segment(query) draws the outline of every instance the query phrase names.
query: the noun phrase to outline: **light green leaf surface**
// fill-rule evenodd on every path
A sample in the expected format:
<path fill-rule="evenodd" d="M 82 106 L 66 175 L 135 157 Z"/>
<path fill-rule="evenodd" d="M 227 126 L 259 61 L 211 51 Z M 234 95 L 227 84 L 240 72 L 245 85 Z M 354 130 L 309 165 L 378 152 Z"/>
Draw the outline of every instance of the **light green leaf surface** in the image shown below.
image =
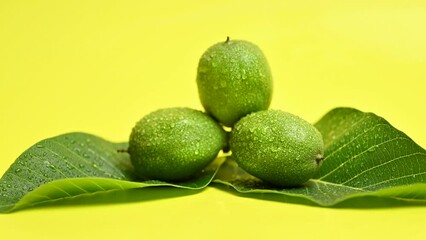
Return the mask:
<path fill-rule="evenodd" d="M 426 151 L 415 143 L 406 135 L 393 127 L 385 120 L 371 113 L 365 113 L 349 108 L 337 108 L 326 115 L 315 125 L 323 135 L 326 147 L 325 152 L 326 157 L 317 176 L 300 188 L 280 189 L 266 184 L 240 169 L 231 157 L 222 165 L 214 181 L 234 188 L 241 193 L 261 193 L 279 196 L 285 201 L 332 206 L 348 200 L 373 196 L 396 199 L 414 200 L 426 204 Z M 209 184 L 223 161 L 223 157 L 218 159 L 190 181 L 178 183 L 171 183 L 159 181 L 139 181 L 133 174 L 133 170 L 127 153 L 117 153 L 118 149 L 128 148 L 126 143 L 112 143 L 95 136 L 83 133 L 69 133 L 41 141 L 28 149 L 13 163 L 0 180 L 0 212 L 8 212 L 32 206 L 101 193 L 154 186 L 166 186 L 190 189 L 201 189 Z"/>
<path fill-rule="evenodd" d="M 325 146 L 325 159 L 316 177 L 301 187 L 288 189 L 281 189 L 266 184 L 241 170 L 231 158 L 223 164 L 214 181 L 231 187 L 242 193 L 269 193 L 282 195 L 283 199 L 289 198 L 298 199 L 300 203 L 309 202 L 324 206 L 331 206 L 349 199 L 358 197 L 373 196 L 421 201 L 426 203 L 426 150 L 419 146 L 405 134 L 391 126 L 386 120 L 372 113 L 366 113 L 350 108 L 338 108 L 329 112 L 315 125 L 323 135 Z"/>
<path fill-rule="evenodd" d="M 127 148 L 127 144 L 119 143 L 113 143 L 92 135 L 84 133 L 70 133 L 43 140 L 29 148 L 13 163 L 0 180 L 0 212 L 8 212 L 43 203 L 50 202 L 87 195 L 105 192 L 154 186 L 167 186 L 190 189 L 201 189 L 208 185 L 214 176 L 222 159 L 217 160 L 201 172 L 190 181 L 177 183 L 170 183 L 156 180 L 140 181 L 133 175 L 133 171 L 128 154 L 116 152 L 120 149 Z"/>

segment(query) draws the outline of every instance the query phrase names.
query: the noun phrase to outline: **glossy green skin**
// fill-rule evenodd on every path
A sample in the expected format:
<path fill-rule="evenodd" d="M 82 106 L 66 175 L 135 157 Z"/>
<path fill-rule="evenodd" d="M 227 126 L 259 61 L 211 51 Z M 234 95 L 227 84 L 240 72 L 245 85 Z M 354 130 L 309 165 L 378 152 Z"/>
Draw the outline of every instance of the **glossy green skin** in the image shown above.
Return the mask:
<path fill-rule="evenodd" d="M 252 175 L 272 184 L 284 187 L 291 187 L 300 185 L 312 178 L 319 168 L 323 156 L 324 146 L 322 135 L 314 126 L 302 119 L 289 113 L 278 110 L 268 110 L 259 112 L 253 113 L 241 119 L 235 126 L 232 132 L 230 142 L 231 150 L 234 157 L 240 167 Z"/>
<path fill-rule="evenodd" d="M 249 42 L 240 40 L 229 40 L 229 41 L 218 43 L 208 48 L 199 61 L 197 76 L 197 83 L 200 100 L 207 113 L 209 113 L 225 126 L 231 127 L 242 117 L 250 113 L 268 109 L 271 101 L 273 88 L 271 72 L 265 56 L 257 46 Z"/>
<path fill-rule="evenodd" d="M 215 159 L 218 153 L 224 146 L 226 142 L 226 134 L 219 124 L 206 114 L 199 111 L 187 108 L 168 108 L 155 111 L 145 116 L 135 125 L 130 136 L 129 145 L 129 152 L 132 163 L 136 171 L 141 178 L 169 181 L 185 180 L 201 170 L 213 160 Z"/>

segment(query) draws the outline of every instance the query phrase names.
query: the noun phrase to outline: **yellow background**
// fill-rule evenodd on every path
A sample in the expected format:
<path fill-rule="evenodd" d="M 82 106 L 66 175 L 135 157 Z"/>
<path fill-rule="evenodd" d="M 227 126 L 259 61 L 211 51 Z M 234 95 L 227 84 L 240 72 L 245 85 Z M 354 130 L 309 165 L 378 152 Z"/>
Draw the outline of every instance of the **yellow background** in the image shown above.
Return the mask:
<path fill-rule="evenodd" d="M 195 79 L 198 59 L 207 47 L 226 38 L 250 40 L 260 46 L 268 58 L 274 78 L 274 93 L 272 107 L 289 111 L 315 123 L 328 110 L 340 106 L 349 106 L 378 114 L 406 133 L 422 146 L 426 148 L 426 30 L 426 2 L 401 0 L 387 1 L 372 0 L 364 1 L 191 1 L 31 1 L 1 0 L 0 8 L 0 174 L 4 173 L 20 153 L 40 139 L 72 131 L 82 131 L 92 133 L 113 141 L 126 141 L 133 125 L 138 119 L 151 111 L 165 107 L 184 106 L 200 109 Z M 301 239 L 426 239 L 426 207 L 411 207 L 356 209 L 330 209 L 234 196 L 231 192 L 210 187 L 196 194 L 173 194 L 155 190 L 131 191 L 127 197 L 140 200 L 127 203 L 60 206 L 30 209 L 6 215 L 0 215 L 0 239 L 6 239 L 210 239 Z M 152 199 L 143 197 L 152 193 Z"/>

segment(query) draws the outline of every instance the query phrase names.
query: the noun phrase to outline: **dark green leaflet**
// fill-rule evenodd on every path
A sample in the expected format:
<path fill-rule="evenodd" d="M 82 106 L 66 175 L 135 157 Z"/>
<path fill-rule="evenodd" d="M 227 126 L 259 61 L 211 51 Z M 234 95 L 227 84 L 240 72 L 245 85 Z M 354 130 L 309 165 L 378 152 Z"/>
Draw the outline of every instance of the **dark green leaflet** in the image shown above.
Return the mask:
<path fill-rule="evenodd" d="M 128 148 L 126 143 L 112 143 L 93 135 L 82 133 L 70 133 L 43 140 L 29 148 L 13 163 L 0 180 L 0 212 L 7 212 L 42 203 L 56 201 L 62 199 L 103 192 L 155 186 L 168 186 L 191 189 L 199 189 L 208 185 L 216 172 L 220 163 L 220 159 L 208 167 L 191 181 L 176 183 L 170 183 L 152 180 L 148 181 L 139 181 L 133 174 L 133 170 L 127 153 L 117 153 L 118 149 Z"/>
<path fill-rule="evenodd" d="M 390 125 L 386 120 L 371 113 L 365 113 L 349 108 L 338 108 L 329 112 L 315 125 L 323 135 L 325 146 L 325 159 L 316 177 L 301 187 L 289 189 L 278 189 L 267 185 L 243 171 L 230 159 L 222 166 L 214 182 L 228 185 L 243 193 L 270 193 L 281 194 L 285 197 L 300 198 L 300 202 L 307 200 L 323 206 L 330 206 L 348 199 L 363 196 L 377 196 L 415 200 L 426 201 L 426 151 L 403 133 Z"/>

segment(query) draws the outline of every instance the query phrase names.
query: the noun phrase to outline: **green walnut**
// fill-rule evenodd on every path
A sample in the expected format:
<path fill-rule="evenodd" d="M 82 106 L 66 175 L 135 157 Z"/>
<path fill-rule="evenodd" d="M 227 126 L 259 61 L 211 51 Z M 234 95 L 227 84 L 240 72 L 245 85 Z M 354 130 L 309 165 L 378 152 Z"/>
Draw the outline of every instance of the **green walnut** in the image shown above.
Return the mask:
<path fill-rule="evenodd" d="M 229 40 L 229 37 L 225 42 L 221 42 L 212 46 L 205 51 L 199 61 L 197 72 L 197 83 L 200 100 L 205 110 L 215 118 L 222 124 L 228 127 L 232 127 L 240 118 L 250 113 L 268 109 L 272 96 L 272 78 L 269 66 L 265 57 L 260 48 L 251 42 L 240 40 Z"/>
<path fill-rule="evenodd" d="M 167 181 L 175 181 L 188 179 L 193 175 L 201 170 L 213 160 L 226 143 L 226 134 L 219 124 L 206 114 L 199 111 L 187 108 L 166 108 L 151 113 L 142 118 L 135 126 L 130 134 L 128 153 L 129 151 L 131 161 L 139 177 L 146 179 L 153 179 Z"/>
<path fill-rule="evenodd" d="M 261 179 L 266 182 L 283 187 L 292 187 L 301 185 L 313 177 L 319 168 L 320 164 L 323 159 L 324 145 L 322 135 L 314 126 L 302 119 L 292 114 L 278 110 L 267 110 L 250 114 L 239 121 L 234 127 L 231 134 L 230 143 L 232 154 L 240 167 L 252 175 Z"/>

